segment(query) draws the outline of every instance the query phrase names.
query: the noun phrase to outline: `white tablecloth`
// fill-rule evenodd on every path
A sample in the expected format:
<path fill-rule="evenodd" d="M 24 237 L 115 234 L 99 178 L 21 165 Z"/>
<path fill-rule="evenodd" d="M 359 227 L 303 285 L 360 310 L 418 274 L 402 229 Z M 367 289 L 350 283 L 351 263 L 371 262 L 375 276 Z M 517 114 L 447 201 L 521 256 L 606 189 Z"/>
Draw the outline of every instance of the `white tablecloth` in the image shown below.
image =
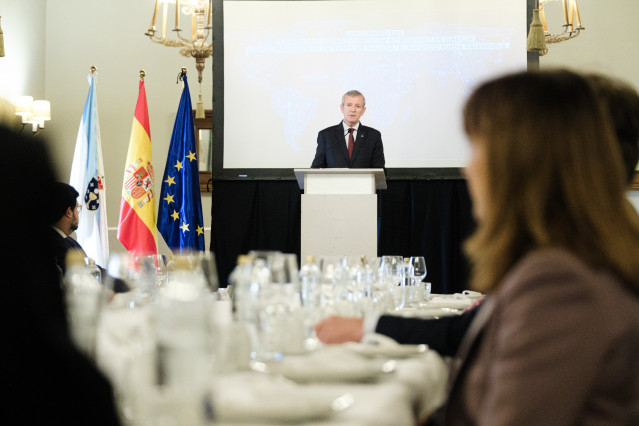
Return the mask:
<path fill-rule="evenodd" d="M 327 404 L 342 395 L 352 399 L 352 404 L 341 411 L 326 411 L 325 415 L 300 421 L 305 424 L 330 425 L 409 425 L 433 411 L 443 402 L 448 374 L 446 362 L 433 350 L 427 351 L 410 357 L 396 360 L 394 371 L 365 382 L 311 380 L 304 383 L 295 383 L 272 374 L 250 370 L 212 373 L 205 378 L 212 404 L 213 417 L 224 410 L 220 407 L 216 408 L 216 404 L 235 404 L 235 409 L 242 409 L 241 403 L 251 404 L 251 397 L 255 403 L 254 409 L 273 407 L 276 420 L 270 419 L 271 423 L 284 423 L 282 419 L 277 420 L 278 408 L 284 419 L 283 409 L 304 420 L 304 395 L 317 404 Z M 150 362 L 151 357 L 140 356 L 153 347 L 152 310 L 145 307 L 130 309 L 122 307 L 118 309 L 111 308 L 104 311 L 98 334 L 97 362 L 111 379 L 123 402 L 125 415 L 130 415 L 131 395 L 140 377 L 140 363 Z M 307 355 L 295 355 L 296 359 L 307 360 L 311 370 L 323 361 L 338 362 L 384 362 L 381 358 L 372 359 L 362 357 L 349 349 L 347 344 L 320 348 Z M 137 392 L 136 398 L 137 404 L 147 405 L 147 413 L 162 412 L 162 406 L 170 404 L 165 397 L 165 403 L 153 397 L 155 390 Z M 246 419 L 245 424 L 260 424 L 263 419 L 256 417 Z M 131 425 L 148 424 L 143 421 L 129 421 Z M 166 408 L 167 413 L 176 412 L 174 408 Z M 354 357 L 361 357 L 361 361 L 353 361 Z M 249 392 L 259 392 L 255 396 Z M 201 424 L 212 423 L 207 420 Z"/>
<path fill-rule="evenodd" d="M 291 397 L 291 404 L 286 407 L 291 410 L 296 410 L 296 404 L 301 405 L 308 399 L 325 398 L 329 400 L 344 395 L 352 396 L 353 404 L 342 411 L 335 412 L 317 420 L 304 420 L 303 424 L 332 425 L 413 425 L 418 418 L 423 419 L 443 402 L 448 372 L 446 364 L 438 354 L 433 351 L 429 351 L 424 354 L 407 359 L 397 360 L 396 368 L 393 373 L 385 374 L 379 379 L 370 383 L 319 383 L 315 382 L 299 384 L 272 382 L 270 389 L 264 376 L 255 372 L 241 372 L 225 375 L 214 380 L 214 393 L 224 393 L 222 400 L 238 401 L 254 386 L 260 388 L 258 392 L 259 404 L 268 404 L 269 398 L 273 399 L 273 404 L 280 404 L 281 393 L 286 395 L 290 392 L 296 392 L 300 395 Z M 250 424 L 261 424 L 255 418 Z M 244 403 L 251 404 L 250 398 Z M 311 363 L 308 368 L 313 368 Z"/>

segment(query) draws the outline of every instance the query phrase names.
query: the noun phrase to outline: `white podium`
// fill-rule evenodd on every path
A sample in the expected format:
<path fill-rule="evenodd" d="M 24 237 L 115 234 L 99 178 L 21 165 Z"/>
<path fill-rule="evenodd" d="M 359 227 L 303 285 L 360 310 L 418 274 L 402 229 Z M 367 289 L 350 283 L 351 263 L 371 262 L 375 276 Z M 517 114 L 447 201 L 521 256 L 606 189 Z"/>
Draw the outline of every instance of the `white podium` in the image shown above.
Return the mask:
<path fill-rule="evenodd" d="M 383 169 L 295 169 L 294 171 L 300 188 L 304 190 L 301 200 L 301 262 L 309 255 L 317 257 L 324 256 L 353 256 L 366 255 L 369 259 L 377 256 L 377 199 L 376 190 L 387 188 Z"/>

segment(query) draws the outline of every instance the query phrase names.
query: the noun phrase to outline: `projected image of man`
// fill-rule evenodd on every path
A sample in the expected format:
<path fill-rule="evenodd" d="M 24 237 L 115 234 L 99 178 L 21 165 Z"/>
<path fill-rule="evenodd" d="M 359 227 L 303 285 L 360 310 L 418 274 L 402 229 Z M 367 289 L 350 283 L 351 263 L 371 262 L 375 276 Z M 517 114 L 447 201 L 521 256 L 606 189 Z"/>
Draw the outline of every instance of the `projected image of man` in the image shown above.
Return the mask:
<path fill-rule="evenodd" d="M 344 118 L 342 122 L 337 125 L 326 128 L 318 133 L 316 154 L 310 168 L 384 168 L 385 162 L 381 133 L 377 130 L 363 125 L 360 121 L 361 116 L 365 113 L 366 109 L 364 95 L 355 89 L 345 93 L 342 97 L 340 108 Z"/>

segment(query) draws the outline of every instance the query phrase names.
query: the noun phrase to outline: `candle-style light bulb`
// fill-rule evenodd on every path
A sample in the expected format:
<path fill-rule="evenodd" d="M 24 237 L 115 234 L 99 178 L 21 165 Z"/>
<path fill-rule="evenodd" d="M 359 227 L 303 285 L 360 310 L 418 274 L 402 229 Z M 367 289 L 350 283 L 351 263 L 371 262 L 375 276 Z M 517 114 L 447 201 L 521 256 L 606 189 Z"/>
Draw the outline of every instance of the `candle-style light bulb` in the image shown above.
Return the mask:
<path fill-rule="evenodd" d="M 4 37 L 2 29 L 0 24 L 0 57 L 4 57 L 5 56 L 4 41 Z"/>
<path fill-rule="evenodd" d="M 168 12 L 168 4 L 166 3 L 164 3 L 163 10 L 163 14 L 162 33 L 162 38 L 165 38 L 166 34 L 166 28 Z"/>
<path fill-rule="evenodd" d="M 157 15 L 159 8 L 159 0 L 156 0 L 154 11 L 150 27 L 153 30 L 156 24 Z"/>
<path fill-rule="evenodd" d="M 179 0 L 176 0 L 175 17 L 175 28 L 176 30 L 179 29 Z"/>
<path fill-rule="evenodd" d="M 547 31 L 546 17 L 545 14 L 544 5 L 542 2 L 539 6 L 540 20 L 541 20 L 544 33 L 548 32 Z"/>
<path fill-rule="evenodd" d="M 569 17 L 568 30 L 569 32 L 573 32 L 573 28 L 574 10 L 574 0 L 571 0 L 571 3 L 569 9 Z"/>
<path fill-rule="evenodd" d="M 577 0 L 574 1 L 575 16 L 577 24 L 577 28 L 582 28 L 580 17 L 579 13 Z"/>

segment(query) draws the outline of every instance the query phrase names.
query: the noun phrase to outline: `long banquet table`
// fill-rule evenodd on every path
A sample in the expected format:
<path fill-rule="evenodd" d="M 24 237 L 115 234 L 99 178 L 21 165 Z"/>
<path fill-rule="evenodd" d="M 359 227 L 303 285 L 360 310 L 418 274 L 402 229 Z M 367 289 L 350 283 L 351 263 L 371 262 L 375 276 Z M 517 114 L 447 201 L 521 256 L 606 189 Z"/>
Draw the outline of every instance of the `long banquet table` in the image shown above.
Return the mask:
<path fill-rule="evenodd" d="M 105 309 L 98 327 L 96 361 L 113 383 L 119 398 L 124 422 L 129 425 L 190 424 L 271 424 L 352 425 L 411 425 L 425 418 L 444 402 L 448 373 L 448 362 L 434 351 L 427 348 L 391 343 L 386 338 L 379 347 L 366 343 L 349 343 L 338 345 L 320 345 L 315 349 L 302 354 L 284 355 L 280 361 L 235 363 L 214 366 L 205 376 L 204 404 L 196 404 L 183 398 L 189 392 L 166 393 L 160 398 L 157 387 L 140 388 L 138 381 L 139 349 L 153 340 L 153 330 L 150 322 L 151 314 L 148 307 L 131 308 L 122 303 Z M 400 311 L 400 315 L 429 317 L 458 314 L 470 299 L 434 294 L 432 305 Z M 202 407 L 202 417 L 195 416 Z"/>

